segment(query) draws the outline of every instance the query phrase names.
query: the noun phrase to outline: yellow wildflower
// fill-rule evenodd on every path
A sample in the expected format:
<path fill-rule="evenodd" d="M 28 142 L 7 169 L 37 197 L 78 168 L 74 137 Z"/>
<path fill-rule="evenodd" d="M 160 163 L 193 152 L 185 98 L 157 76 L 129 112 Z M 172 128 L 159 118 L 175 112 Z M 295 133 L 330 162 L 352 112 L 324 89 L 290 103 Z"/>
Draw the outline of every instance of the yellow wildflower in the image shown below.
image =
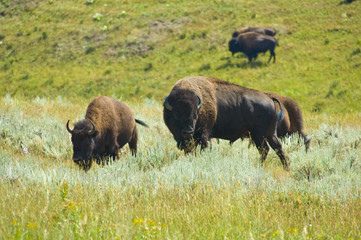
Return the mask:
<path fill-rule="evenodd" d="M 141 224 L 143 223 L 144 219 L 140 218 L 135 218 L 134 220 L 133 218 L 133 223 L 134 225 Z"/>
<path fill-rule="evenodd" d="M 298 228 L 294 228 L 296 229 L 290 229 L 287 231 L 295 235 L 298 231 Z"/>
<path fill-rule="evenodd" d="M 28 228 L 36 228 L 37 226 L 38 225 L 34 222 L 29 222 L 27 225 Z"/>

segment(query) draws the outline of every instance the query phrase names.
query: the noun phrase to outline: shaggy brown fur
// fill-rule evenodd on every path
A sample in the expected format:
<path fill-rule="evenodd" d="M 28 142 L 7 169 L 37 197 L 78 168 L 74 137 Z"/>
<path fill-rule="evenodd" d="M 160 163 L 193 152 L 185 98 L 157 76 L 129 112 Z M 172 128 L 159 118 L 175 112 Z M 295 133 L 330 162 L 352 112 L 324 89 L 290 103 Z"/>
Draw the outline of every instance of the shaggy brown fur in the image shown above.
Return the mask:
<path fill-rule="evenodd" d="M 136 155 L 138 135 L 137 133 L 136 122 L 142 125 L 147 126 L 144 122 L 135 119 L 132 110 L 126 104 L 105 96 L 99 96 L 91 101 L 87 108 L 86 112 L 85 119 L 78 122 L 74 125 L 74 129 L 70 131 L 69 124 L 69 120 L 67 123 L 67 130 L 72 134 L 71 138 L 73 145 L 73 161 L 80 166 L 86 171 L 90 169 L 92 163 L 92 159 L 95 158 L 98 164 L 104 163 L 106 157 L 112 157 L 113 161 L 118 156 L 118 152 L 127 142 L 133 155 Z"/>
<path fill-rule="evenodd" d="M 187 153 L 199 144 L 203 148 L 207 147 L 207 143 L 212 138 L 226 139 L 232 141 L 237 139 L 249 132 L 261 155 L 262 162 L 266 159 L 269 149 L 268 143 L 275 150 L 281 161 L 285 169 L 289 169 L 288 161 L 283 152 L 281 144 L 278 139 L 276 133 L 276 127 L 277 123 L 283 116 L 283 108 L 278 113 L 275 105 L 280 104 L 277 99 L 272 99 L 262 92 L 252 89 L 250 89 L 215 78 L 210 77 L 192 76 L 178 81 L 173 87 L 170 93 L 166 98 L 164 104 L 164 121 L 177 142 L 177 146 L 182 149 Z"/>
<path fill-rule="evenodd" d="M 251 32 L 239 34 L 236 38 L 232 38 L 229 42 L 229 51 L 231 51 L 233 55 L 238 52 L 242 52 L 246 54 L 250 63 L 253 59 L 256 60 L 258 53 L 262 53 L 270 51 L 270 57 L 268 61 L 269 63 L 273 56 L 273 62 L 277 61 L 276 60 L 276 55 L 274 51 L 276 46 L 278 46 L 277 40 L 273 37 L 257 33 Z"/>
<path fill-rule="evenodd" d="M 312 137 L 308 138 L 306 134 L 303 131 L 303 119 L 301 110 L 297 102 L 290 98 L 275 93 L 269 92 L 265 92 L 268 96 L 276 98 L 280 101 L 283 108 L 285 112 L 284 118 L 278 123 L 277 129 L 277 133 L 278 137 L 282 138 L 286 136 L 291 134 L 298 133 L 300 137 L 302 137 L 304 141 L 306 152 L 308 151 Z"/>
<path fill-rule="evenodd" d="M 269 27 L 246 27 L 239 30 L 234 31 L 233 35 L 232 33 L 232 38 L 236 38 L 239 34 L 249 32 L 253 32 L 270 36 L 274 36 L 276 35 L 276 31 L 273 28 Z"/>

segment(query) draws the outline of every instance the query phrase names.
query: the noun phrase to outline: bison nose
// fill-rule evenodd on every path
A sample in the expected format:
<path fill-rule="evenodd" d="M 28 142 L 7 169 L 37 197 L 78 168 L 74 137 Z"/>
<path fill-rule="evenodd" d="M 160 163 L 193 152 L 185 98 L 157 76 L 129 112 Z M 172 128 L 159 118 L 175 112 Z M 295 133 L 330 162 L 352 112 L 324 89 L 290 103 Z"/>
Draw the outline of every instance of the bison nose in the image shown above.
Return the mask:
<path fill-rule="evenodd" d="M 183 129 L 182 132 L 183 137 L 186 139 L 188 139 L 192 137 L 194 132 L 195 131 L 191 128 L 186 128 L 188 129 Z"/>

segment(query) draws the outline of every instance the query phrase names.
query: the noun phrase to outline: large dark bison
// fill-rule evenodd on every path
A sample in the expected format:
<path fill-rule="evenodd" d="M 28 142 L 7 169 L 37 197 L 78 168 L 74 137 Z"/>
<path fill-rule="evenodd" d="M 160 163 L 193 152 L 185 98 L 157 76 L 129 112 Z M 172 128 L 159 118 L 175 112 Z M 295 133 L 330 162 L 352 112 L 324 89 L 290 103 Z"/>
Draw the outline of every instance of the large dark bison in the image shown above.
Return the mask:
<path fill-rule="evenodd" d="M 283 138 L 294 133 L 298 133 L 300 138 L 301 136 L 304 141 L 306 152 L 308 151 L 312 137 L 308 137 L 303 131 L 303 119 L 301 110 L 297 102 L 290 98 L 274 93 L 270 92 L 266 92 L 267 95 L 271 97 L 276 98 L 280 101 L 283 108 L 285 112 L 284 118 L 278 123 L 277 130 L 277 137 Z"/>
<path fill-rule="evenodd" d="M 196 146 L 200 144 L 202 149 L 206 147 L 211 138 L 216 138 L 234 141 L 249 132 L 260 153 L 262 162 L 266 159 L 269 149 L 268 143 L 275 150 L 281 161 L 285 169 L 288 170 L 289 166 L 287 158 L 283 152 L 281 144 L 277 138 L 276 129 L 277 124 L 283 116 L 283 109 L 277 112 L 276 106 L 280 104 L 278 100 L 270 97 L 264 93 L 256 90 L 247 88 L 218 79 L 210 77 L 194 76 L 179 80 L 173 87 L 169 95 L 165 98 L 163 111 L 165 124 L 173 135 L 177 143 L 178 148 L 182 149 L 187 153 L 193 150 Z"/>
<path fill-rule="evenodd" d="M 86 112 L 85 119 L 77 122 L 72 131 L 69 127 L 69 119 L 66 125 L 68 132 L 71 133 L 71 139 L 73 146 L 73 161 L 86 171 L 87 171 L 91 168 L 93 157 L 98 164 L 104 163 L 105 158 L 112 157 L 113 161 L 118 155 L 119 149 L 128 143 L 129 146 L 133 155 L 136 155 L 137 149 L 137 143 L 138 137 L 136 123 L 140 124 L 147 127 L 147 125 L 143 122 L 134 118 L 134 114 L 128 105 L 113 99 L 106 96 L 100 96 L 93 99 L 88 106 Z"/>
<path fill-rule="evenodd" d="M 274 37 L 261 34 L 252 32 L 249 32 L 240 34 L 236 37 L 231 39 L 228 44 L 229 46 L 229 51 L 231 51 L 233 55 L 238 52 L 242 52 L 246 54 L 250 63 L 253 59 L 256 60 L 258 53 L 262 53 L 270 51 L 270 57 L 268 61 L 269 63 L 273 56 L 273 62 L 277 61 L 276 60 L 275 47 L 278 46 L 278 42 Z"/>
<path fill-rule="evenodd" d="M 253 32 L 270 36 L 275 36 L 276 34 L 276 30 L 270 27 L 246 27 L 239 30 L 234 31 L 232 35 L 232 38 L 236 38 L 239 34 L 249 32 Z"/>

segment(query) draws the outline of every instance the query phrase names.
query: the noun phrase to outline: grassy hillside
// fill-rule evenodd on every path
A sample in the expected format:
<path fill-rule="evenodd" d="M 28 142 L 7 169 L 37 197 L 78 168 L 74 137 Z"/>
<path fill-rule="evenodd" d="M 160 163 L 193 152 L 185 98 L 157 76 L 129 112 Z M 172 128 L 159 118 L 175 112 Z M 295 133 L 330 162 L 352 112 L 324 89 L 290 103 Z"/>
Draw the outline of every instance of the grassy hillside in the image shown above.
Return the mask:
<path fill-rule="evenodd" d="M 2 27 L 0 31 L 0 94 L 22 97 L 44 96 L 54 98 L 60 95 L 67 98 L 88 100 L 97 95 L 112 95 L 126 99 L 150 97 L 162 101 L 176 80 L 191 75 L 213 76 L 246 86 L 266 91 L 274 91 L 296 99 L 306 111 L 322 111 L 328 113 L 360 112 L 361 90 L 361 16 L 361 1 L 356 1 L 351 4 L 340 4 L 340 0 L 322 1 L 231 1 L 151 1 L 49 0 L 45 1 L 33 0 L 0 1 L 0 23 Z M 276 49 L 277 59 L 276 64 L 267 64 L 268 56 L 260 56 L 255 63 L 249 64 L 243 54 L 233 59 L 226 45 L 234 30 L 248 25 L 255 26 L 273 26 L 278 32 L 277 36 L 280 46 Z"/>

